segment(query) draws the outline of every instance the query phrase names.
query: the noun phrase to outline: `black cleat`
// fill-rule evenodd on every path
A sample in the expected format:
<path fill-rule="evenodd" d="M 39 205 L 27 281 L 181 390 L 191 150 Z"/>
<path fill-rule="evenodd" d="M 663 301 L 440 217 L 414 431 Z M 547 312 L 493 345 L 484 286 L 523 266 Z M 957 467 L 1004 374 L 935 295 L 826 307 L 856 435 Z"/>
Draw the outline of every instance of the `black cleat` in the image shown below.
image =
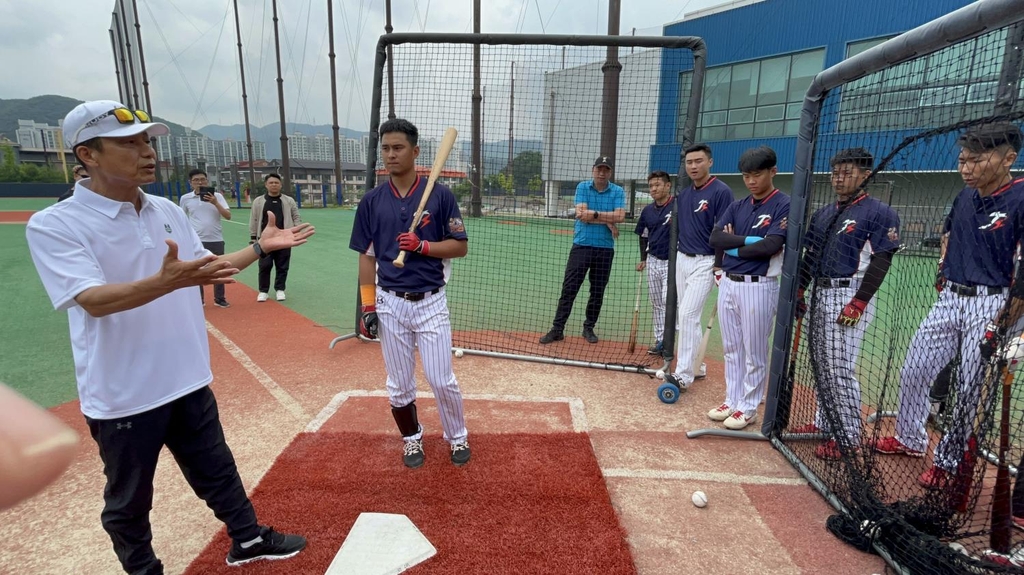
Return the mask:
<path fill-rule="evenodd" d="M 457 466 L 462 466 L 469 462 L 471 453 L 470 452 L 470 448 L 468 442 L 462 441 L 462 442 L 451 443 L 451 462 Z"/>
<path fill-rule="evenodd" d="M 425 459 L 425 455 L 422 444 L 422 440 L 406 440 L 404 443 L 404 450 L 403 461 L 406 466 L 413 469 L 421 467 L 424 463 Z"/>
<path fill-rule="evenodd" d="M 220 300 L 215 300 L 214 303 L 215 306 L 223 308 L 227 308 L 231 307 L 229 303 L 226 300 L 222 299 Z"/>
<path fill-rule="evenodd" d="M 662 355 L 664 351 L 663 341 L 657 341 L 654 345 L 650 346 L 647 350 L 647 354 L 654 355 Z"/>
<path fill-rule="evenodd" d="M 582 332 L 582 335 L 587 342 L 592 344 L 596 344 L 599 340 L 592 328 L 587 328 L 585 327 Z"/>
<path fill-rule="evenodd" d="M 560 341 L 564 339 L 563 332 L 553 329 L 547 333 L 539 339 L 539 344 L 548 344 L 556 341 Z"/>
<path fill-rule="evenodd" d="M 307 542 L 305 538 L 301 536 L 278 533 L 270 526 L 260 526 L 260 541 L 244 549 L 239 542 L 235 541 L 226 559 L 227 566 L 238 566 L 260 560 L 278 560 L 293 557 L 306 547 Z"/>

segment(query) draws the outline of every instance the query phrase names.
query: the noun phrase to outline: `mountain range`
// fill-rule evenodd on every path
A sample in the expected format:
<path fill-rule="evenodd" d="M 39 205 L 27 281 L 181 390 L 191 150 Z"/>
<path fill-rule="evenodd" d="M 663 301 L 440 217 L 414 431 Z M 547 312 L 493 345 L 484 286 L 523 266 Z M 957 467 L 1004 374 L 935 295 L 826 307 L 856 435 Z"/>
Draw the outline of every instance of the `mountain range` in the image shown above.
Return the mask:
<path fill-rule="evenodd" d="M 15 142 L 18 125 L 18 120 L 29 120 L 39 123 L 55 126 L 76 106 L 83 101 L 58 95 L 45 95 L 24 99 L 0 99 L 0 134 Z M 156 120 L 166 124 L 170 129 L 173 135 L 185 135 L 187 131 L 185 127 L 154 116 Z"/>

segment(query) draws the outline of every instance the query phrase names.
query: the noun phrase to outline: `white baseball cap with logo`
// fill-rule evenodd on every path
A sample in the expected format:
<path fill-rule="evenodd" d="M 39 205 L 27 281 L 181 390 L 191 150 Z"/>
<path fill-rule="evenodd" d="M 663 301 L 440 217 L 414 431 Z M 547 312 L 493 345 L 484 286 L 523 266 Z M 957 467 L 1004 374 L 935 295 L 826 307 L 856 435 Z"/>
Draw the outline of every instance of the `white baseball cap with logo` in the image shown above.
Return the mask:
<path fill-rule="evenodd" d="M 117 101 L 102 100 L 82 103 L 69 112 L 62 125 L 64 140 L 71 149 L 84 142 L 99 137 L 121 137 L 137 135 L 144 132 L 153 137 L 169 134 L 169 128 L 162 123 L 152 121 L 146 112 L 132 110 Z"/>

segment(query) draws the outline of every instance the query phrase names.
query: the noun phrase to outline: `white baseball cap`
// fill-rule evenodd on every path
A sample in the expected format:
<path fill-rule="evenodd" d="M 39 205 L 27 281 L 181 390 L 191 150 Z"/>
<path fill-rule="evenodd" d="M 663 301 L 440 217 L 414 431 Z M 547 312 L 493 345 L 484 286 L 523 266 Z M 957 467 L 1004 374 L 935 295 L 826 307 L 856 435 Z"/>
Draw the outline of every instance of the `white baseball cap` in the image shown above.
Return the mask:
<path fill-rule="evenodd" d="M 149 115 L 142 111 L 133 111 L 117 101 L 101 100 L 81 103 L 66 115 L 62 126 L 64 139 L 71 149 L 81 143 L 97 137 L 117 137 L 132 136 L 145 132 L 152 137 L 169 134 L 169 128 L 164 124 L 150 121 Z"/>

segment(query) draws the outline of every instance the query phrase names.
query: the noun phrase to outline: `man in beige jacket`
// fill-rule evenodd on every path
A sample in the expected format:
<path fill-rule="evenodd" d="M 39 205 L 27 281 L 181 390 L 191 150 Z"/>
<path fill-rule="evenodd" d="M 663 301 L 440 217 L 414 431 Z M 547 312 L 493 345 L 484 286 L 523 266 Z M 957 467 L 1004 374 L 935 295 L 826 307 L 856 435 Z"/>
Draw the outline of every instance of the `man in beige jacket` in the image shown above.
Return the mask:
<path fill-rule="evenodd" d="M 249 225 L 250 243 L 256 242 L 267 224 L 268 213 L 274 213 L 278 228 L 289 229 L 301 223 L 297 202 L 289 196 L 282 194 L 282 179 L 277 173 L 270 173 L 264 177 L 267 193 L 255 199 L 252 204 Z M 270 253 L 259 259 L 258 287 L 259 291 L 257 302 L 267 302 L 269 292 L 271 268 L 276 268 L 274 287 L 277 301 L 286 301 L 285 291 L 291 253 L 291 249 L 281 249 Z"/>

